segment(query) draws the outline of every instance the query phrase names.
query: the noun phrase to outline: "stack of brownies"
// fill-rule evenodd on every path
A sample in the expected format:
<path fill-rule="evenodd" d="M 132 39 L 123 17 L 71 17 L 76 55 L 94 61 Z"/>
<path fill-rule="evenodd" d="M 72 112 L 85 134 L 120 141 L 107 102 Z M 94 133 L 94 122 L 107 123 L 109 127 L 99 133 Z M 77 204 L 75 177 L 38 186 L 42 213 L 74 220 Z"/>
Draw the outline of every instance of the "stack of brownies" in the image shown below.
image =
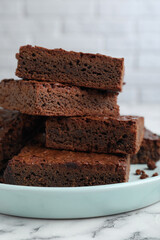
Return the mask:
<path fill-rule="evenodd" d="M 160 156 L 160 138 L 144 129 L 144 121 L 143 117 L 133 116 L 120 116 L 117 101 L 117 97 L 123 86 L 124 64 L 124 58 L 114 58 L 98 54 L 88 54 L 72 52 L 68 52 L 61 49 L 48 50 L 44 48 L 27 45 L 20 48 L 20 52 L 15 56 L 18 60 L 18 66 L 15 74 L 23 80 L 12 80 L 14 79 L 3 80 L 0 84 L 0 106 L 4 108 L 0 113 L 0 166 L 1 174 L 4 170 L 4 182 L 10 184 L 40 186 L 85 186 L 125 182 L 129 179 L 130 160 L 135 163 L 142 162 L 146 162 L 150 159 L 157 161 Z M 145 160 L 142 159 L 145 154 L 147 156 Z"/>

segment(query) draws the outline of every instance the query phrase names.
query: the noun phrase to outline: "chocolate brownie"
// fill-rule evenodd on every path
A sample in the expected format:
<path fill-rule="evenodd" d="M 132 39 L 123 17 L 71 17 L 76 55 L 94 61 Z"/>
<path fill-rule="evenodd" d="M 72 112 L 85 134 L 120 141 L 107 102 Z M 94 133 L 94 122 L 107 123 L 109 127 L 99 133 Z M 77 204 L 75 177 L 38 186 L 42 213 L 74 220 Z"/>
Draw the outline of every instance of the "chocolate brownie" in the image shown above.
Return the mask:
<path fill-rule="evenodd" d="M 8 160 L 12 158 L 13 156 L 19 152 L 29 138 L 32 137 L 35 131 L 35 126 L 38 130 L 42 123 L 42 119 L 36 117 L 25 115 L 22 114 L 16 111 L 11 111 L 4 109 L 0 109 L 0 174 L 6 166 Z"/>
<path fill-rule="evenodd" d="M 46 146 L 50 148 L 56 149 L 60 149 L 76 151 L 94 152 L 101 153 L 116 153 L 131 154 L 135 153 L 139 150 L 144 134 L 144 117 L 128 116 L 120 116 L 116 118 L 109 118 L 104 116 L 102 117 L 72 117 L 68 118 L 64 117 L 55 118 L 53 117 L 49 117 L 46 122 Z"/>
<path fill-rule="evenodd" d="M 105 114 L 109 115 L 114 116 L 119 114 L 119 108 L 117 104 L 117 93 L 113 93 L 104 91 L 89 89 L 84 89 L 73 86 L 67 86 L 62 84 L 32 81 L 16 80 L 11 79 L 9 80 L 3 80 L 0 84 L 0 105 L 5 108 L 12 110 L 17 110 L 23 113 L 31 115 L 57 116 L 74 116 L 95 115 L 99 114 L 101 115 Z"/>
<path fill-rule="evenodd" d="M 147 163 L 151 161 L 156 161 L 160 160 L 160 136 L 157 135 L 147 129 L 145 129 L 144 138 L 141 145 L 140 149 L 137 154 L 131 156 L 131 163 L 134 164 L 142 164 Z"/>
<path fill-rule="evenodd" d="M 4 176 L 0 174 L 0 183 L 4 183 L 3 177 Z"/>
<path fill-rule="evenodd" d="M 87 186 L 107 184 L 117 183 L 124 182 L 128 181 L 130 164 L 130 155 L 120 155 L 120 156 L 105 154 L 88 153 L 65 151 L 47 149 L 43 147 L 34 145 L 30 145 L 23 148 L 20 153 L 11 160 L 9 162 L 4 174 L 4 182 L 9 184 L 24 185 L 32 186 L 53 187 L 64 187 L 83 186 Z"/>
<path fill-rule="evenodd" d="M 105 90 L 121 91 L 123 86 L 124 64 L 124 58 L 114 58 L 99 54 L 93 54 L 79 53 L 71 51 L 69 52 L 62 49 L 55 49 L 51 50 L 40 47 L 33 47 L 28 45 L 21 47 L 19 53 L 16 54 L 16 58 L 18 59 L 18 64 L 16 72 L 17 76 L 24 79 L 33 79 L 43 81 L 66 83 L 77 86 Z"/>

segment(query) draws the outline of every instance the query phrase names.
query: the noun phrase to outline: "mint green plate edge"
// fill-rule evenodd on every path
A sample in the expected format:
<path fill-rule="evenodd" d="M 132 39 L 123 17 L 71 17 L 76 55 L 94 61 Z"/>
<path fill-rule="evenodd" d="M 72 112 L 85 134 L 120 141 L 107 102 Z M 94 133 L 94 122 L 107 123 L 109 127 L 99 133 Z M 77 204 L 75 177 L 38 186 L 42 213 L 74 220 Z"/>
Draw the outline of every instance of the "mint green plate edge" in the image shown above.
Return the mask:
<path fill-rule="evenodd" d="M 0 184 L 0 213 L 17 216 L 36 218 L 59 219 L 84 218 L 105 216 L 114 214 L 123 213 L 145 207 L 154 203 L 160 201 L 160 178 L 158 175 L 157 177 L 139 180 L 133 182 L 105 185 L 87 187 L 71 187 L 73 188 L 63 187 L 59 188 L 53 187 L 39 187 L 19 186 L 4 184 Z"/>

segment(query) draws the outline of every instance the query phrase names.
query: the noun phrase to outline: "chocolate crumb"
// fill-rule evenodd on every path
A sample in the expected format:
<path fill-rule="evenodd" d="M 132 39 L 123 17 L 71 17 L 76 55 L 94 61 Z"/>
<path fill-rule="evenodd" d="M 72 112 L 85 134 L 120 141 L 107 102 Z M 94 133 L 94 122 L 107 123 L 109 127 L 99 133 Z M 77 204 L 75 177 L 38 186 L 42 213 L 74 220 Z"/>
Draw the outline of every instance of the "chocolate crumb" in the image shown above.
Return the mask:
<path fill-rule="evenodd" d="M 137 175 L 141 175 L 141 170 L 139 169 L 137 169 L 135 173 Z"/>
<path fill-rule="evenodd" d="M 144 179 L 150 177 L 145 173 L 141 175 L 140 178 L 140 179 Z"/>
<path fill-rule="evenodd" d="M 157 172 L 153 174 L 152 177 L 158 176 L 158 173 Z"/>
<path fill-rule="evenodd" d="M 149 161 L 147 164 L 147 165 L 149 169 L 150 170 L 154 170 L 156 167 L 156 163 L 153 161 Z"/>
<path fill-rule="evenodd" d="M 141 174 L 145 174 L 145 171 L 143 170 L 141 170 Z"/>

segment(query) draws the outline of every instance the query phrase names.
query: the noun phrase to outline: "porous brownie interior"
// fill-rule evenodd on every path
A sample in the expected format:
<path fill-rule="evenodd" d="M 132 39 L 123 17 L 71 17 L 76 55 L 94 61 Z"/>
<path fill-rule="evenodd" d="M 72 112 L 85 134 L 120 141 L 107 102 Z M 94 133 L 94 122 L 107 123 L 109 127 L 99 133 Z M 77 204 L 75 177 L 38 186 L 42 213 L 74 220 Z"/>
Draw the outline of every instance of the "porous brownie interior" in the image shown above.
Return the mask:
<path fill-rule="evenodd" d="M 117 104 L 117 93 L 109 93 L 109 92 L 93 90 L 67 86 L 66 85 L 58 84 L 41 83 L 40 87 L 41 89 L 38 96 L 38 101 L 39 107 L 49 115 L 53 114 L 49 112 L 53 112 L 55 111 L 57 115 L 61 115 L 61 111 L 62 112 L 69 116 L 91 115 L 95 115 L 97 114 L 102 115 L 106 113 L 111 116 L 118 115 L 119 111 L 119 108 Z"/>
<path fill-rule="evenodd" d="M 124 182 L 128 180 L 129 157 L 123 156 L 118 156 L 103 154 L 96 154 L 78 153 L 66 151 L 61 151 L 51 150 L 43 148 L 38 148 L 33 146 L 24 148 L 22 152 L 17 156 L 15 156 L 9 164 L 5 173 L 5 179 L 13 183 L 21 185 L 48 186 L 79 186 L 92 185 L 107 184 L 119 182 Z"/>
<path fill-rule="evenodd" d="M 95 90 L 80 88 L 72 86 L 68 86 L 61 84 L 55 84 L 46 82 L 28 81 L 23 80 L 19 81 L 14 80 L 3 80 L 0 84 L 0 103 L 2 107 L 14 110 L 18 110 L 23 113 L 31 115 L 61 116 L 77 116 L 92 115 L 101 114 L 99 115 L 107 114 L 113 116 L 117 116 L 119 113 L 119 108 L 117 104 L 117 93 L 109 93 L 105 91 Z"/>
<path fill-rule="evenodd" d="M 13 155 L 18 153 L 22 145 L 23 137 L 20 135 L 22 135 L 22 131 L 23 123 L 21 114 L 19 112 L 0 109 L 0 154 L 1 155 L 0 160 L 1 160 L 0 164 L 0 168 L 1 170 L 5 167 L 7 163 L 5 160 L 9 160 Z"/>
<path fill-rule="evenodd" d="M 81 53 L 69 52 L 61 49 L 49 50 L 43 48 L 37 47 L 26 46 L 21 48 L 19 54 L 17 54 L 18 63 L 18 67 L 16 71 L 16 75 L 28 79 L 35 79 L 42 80 L 55 81 L 64 83 L 66 82 L 71 83 L 74 85 L 78 84 L 80 86 L 84 86 L 92 88 L 108 89 L 113 90 L 121 90 L 122 86 L 122 82 L 124 67 L 123 68 L 124 63 L 123 59 L 119 59 L 113 58 L 98 54 L 85 54 Z"/>
<path fill-rule="evenodd" d="M 156 161 L 160 160 L 160 136 L 157 136 L 159 135 L 153 133 L 147 129 L 145 129 L 143 142 L 142 143 L 140 149 L 137 154 L 131 156 L 131 163 L 135 164 L 140 163 L 146 163 L 150 161 L 150 160 L 155 161 Z"/>
<path fill-rule="evenodd" d="M 89 117 L 83 118 L 75 117 L 73 118 L 49 118 L 46 123 L 46 143 L 47 147 L 70 150 L 94 152 L 107 153 L 133 153 L 139 150 L 140 146 L 140 138 L 142 142 L 143 134 L 141 133 L 138 140 L 136 140 L 137 132 L 137 121 L 142 121 L 135 117 L 135 119 L 132 117 L 120 117 L 116 119 L 112 118 L 105 118 Z M 141 124 L 140 124 L 143 130 L 143 119 Z"/>
<path fill-rule="evenodd" d="M 6 166 L 9 159 L 10 159 L 19 152 L 26 142 L 31 138 L 32 138 L 35 133 L 41 129 L 41 127 L 44 127 L 44 119 L 42 118 L 32 116 L 24 115 L 16 111 L 11 111 L 4 109 L 0 109 L 0 171 L 4 169 Z"/>

